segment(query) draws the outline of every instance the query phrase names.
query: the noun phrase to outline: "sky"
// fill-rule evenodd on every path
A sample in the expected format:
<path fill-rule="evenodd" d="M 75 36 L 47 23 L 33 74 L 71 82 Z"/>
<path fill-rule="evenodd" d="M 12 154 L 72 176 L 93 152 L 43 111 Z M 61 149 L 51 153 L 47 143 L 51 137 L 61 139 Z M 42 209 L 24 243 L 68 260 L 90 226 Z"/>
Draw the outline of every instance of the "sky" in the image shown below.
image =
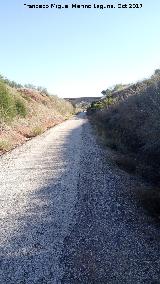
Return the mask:
<path fill-rule="evenodd" d="M 22 84 L 29 83 L 39 86 L 44 86 L 53 94 L 64 97 L 100 96 L 102 90 L 106 89 L 120 83 L 125 84 L 134 82 L 148 77 L 153 74 L 154 70 L 160 67 L 160 0 L 121 0 L 97 1 L 91 0 L 79 1 L 75 0 L 71 1 L 33 0 L 0 0 L 0 24 L 1 28 L 0 39 L 0 73 L 10 79 Z M 69 4 L 69 9 L 30 9 L 23 4 Z M 71 4 L 92 4 L 92 8 L 94 4 L 113 4 L 116 8 L 114 9 L 100 9 L 96 8 L 86 9 L 71 8 Z M 118 3 L 126 4 L 135 3 L 143 4 L 143 7 L 138 9 L 131 9 L 127 8 L 121 9 L 117 8 Z"/>

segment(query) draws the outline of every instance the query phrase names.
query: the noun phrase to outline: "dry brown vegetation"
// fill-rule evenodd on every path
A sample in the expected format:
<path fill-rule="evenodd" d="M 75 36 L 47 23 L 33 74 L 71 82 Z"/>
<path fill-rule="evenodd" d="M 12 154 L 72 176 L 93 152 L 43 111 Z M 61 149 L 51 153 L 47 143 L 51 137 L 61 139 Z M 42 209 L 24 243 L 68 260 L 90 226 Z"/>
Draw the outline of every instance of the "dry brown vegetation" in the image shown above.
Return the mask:
<path fill-rule="evenodd" d="M 0 81 L 0 153 L 2 153 L 13 148 L 18 145 L 23 143 L 27 140 L 42 133 L 47 129 L 63 121 L 69 117 L 74 113 L 74 109 L 72 105 L 68 102 L 55 96 L 50 96 L 44 93 L 35 90 L 24 88 L 17 88 L 19 89 L 12 88 Z"/>
<path fill-rule="evenodd" d="M 141 175 L 151 181 L 156 183 L 160 183 L 160 103 L 160 75 L 157 71 L 151 78 L 130 86 L 121 91 L 111 93 L 109 98 L 106 98 L 98 103 L 92 104 L 88 111 L 89 116 L 102 134 L 106 144 L 116 151 L 117 151 L 117 164 L 124 169 Z"/>

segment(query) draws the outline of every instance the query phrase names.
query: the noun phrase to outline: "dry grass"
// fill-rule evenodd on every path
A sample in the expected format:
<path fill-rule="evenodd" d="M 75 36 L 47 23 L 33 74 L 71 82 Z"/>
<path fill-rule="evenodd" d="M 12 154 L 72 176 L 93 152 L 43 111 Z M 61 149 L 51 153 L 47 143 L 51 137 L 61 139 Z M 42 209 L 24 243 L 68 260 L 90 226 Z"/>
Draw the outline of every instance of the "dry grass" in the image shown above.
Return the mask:
<path fill-rule="evenodd" d="M 28 137 L 31 137 L 29 138 L 37 136 L 43 133 L 44 131 L 44 129 L 40 126 L 36 126 L 32 128 L 30 133 Z"/>
<path fill-rule="evenodd" d="M 0 82 L 0 139 L 1 143 L 0 152 L 3 152 L 15 146 L 23 143 L 29 138 L 39 135 L 48 129 L 70 117 L 74 113 L 74 109 L 71 103 L 68 102 L 55 96 L 51 96 L 43 94 L 35 90 L 28 89 L 24 88 L 15 89 L 10 87 L 6 85 L 2 82 Z"/>
<path fill-rule="evenodd" d="M 156 76 L 135 85 L 123 91 L 112 94 L 112 98 L 113 102 L 110 106 L 106 105 L 98 109 L 94 108 L 89 110 L 89 114 L 91 114 L 92 119 L 99 129 L 103 130 L 103 134 L 107 145 L 123 154 L 118 160 L 117 163 L 121 166 L 139 174 L 151 181 L 158 183 L 160 182 L 160 104 L 160 76 Z"/>
<path fill-rule="evenodd" d="M 9 141 L 4 139 L 0 139 L 0 151 L 8 151 L 10 149 L 11 145 Z"/>

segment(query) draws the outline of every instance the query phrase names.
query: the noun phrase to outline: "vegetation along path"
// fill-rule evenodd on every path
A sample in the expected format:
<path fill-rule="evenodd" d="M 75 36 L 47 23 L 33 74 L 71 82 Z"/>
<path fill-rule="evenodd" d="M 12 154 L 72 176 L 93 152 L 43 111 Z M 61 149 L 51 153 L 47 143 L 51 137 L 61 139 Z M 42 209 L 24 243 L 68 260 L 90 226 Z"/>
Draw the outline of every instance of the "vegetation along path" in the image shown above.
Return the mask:
<path fill-rule="evenodd" d="M 0 283 L 15 284 L 48 283 L 52 284 L 65 283 L 96 283 L 160 283 L 160 264 L 159 251 L 160 233 L 159 224 L 154 221 L 137 202 L 135 189 L 141 186 L 141 181 L 120 170 L 116 169 L 109 160 L 109 153 L 97 144 L 93 130 L 84 113 L 73 117 L 23 145 L 0 157 L 0 257 Z"/>

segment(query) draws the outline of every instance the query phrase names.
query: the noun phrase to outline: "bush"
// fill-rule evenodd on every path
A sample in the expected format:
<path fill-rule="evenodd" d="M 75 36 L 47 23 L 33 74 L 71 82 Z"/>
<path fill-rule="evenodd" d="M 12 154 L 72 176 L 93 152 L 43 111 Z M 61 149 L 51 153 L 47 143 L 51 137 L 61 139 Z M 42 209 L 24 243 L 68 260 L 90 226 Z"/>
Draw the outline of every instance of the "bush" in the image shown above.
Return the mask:
<path fill-rule="evenodd" d="M 7 89 L 6 85 L 2 82 L 0 82 L 0 121 L 1 125 L 3 122 L 9 122 L 13 120 L 17 115 L 23 117 L 25 117 L 27 114 L 27 110 L 25 104 L 21 98 L 15 93 L 16 94 L 11 94 L 9 90 Z"/>
<path fill-rule="evenodd" d="M 25 105 L 23 101 L 19 98 L 17 98 L 16 100 L 15 98 L 15 103 L 17 114 L 22 117 L 26 117 L 27 113 L 27 110 Z"/>
<path fill-rule="evenodd" d="M 12 96 L 8 91 L 4 83 L 0 82 L 0 118 L 1 124 L 4 121 L 8 121 L 13 119 L 16 115 L 16 109 L 14 100 Z"/>

